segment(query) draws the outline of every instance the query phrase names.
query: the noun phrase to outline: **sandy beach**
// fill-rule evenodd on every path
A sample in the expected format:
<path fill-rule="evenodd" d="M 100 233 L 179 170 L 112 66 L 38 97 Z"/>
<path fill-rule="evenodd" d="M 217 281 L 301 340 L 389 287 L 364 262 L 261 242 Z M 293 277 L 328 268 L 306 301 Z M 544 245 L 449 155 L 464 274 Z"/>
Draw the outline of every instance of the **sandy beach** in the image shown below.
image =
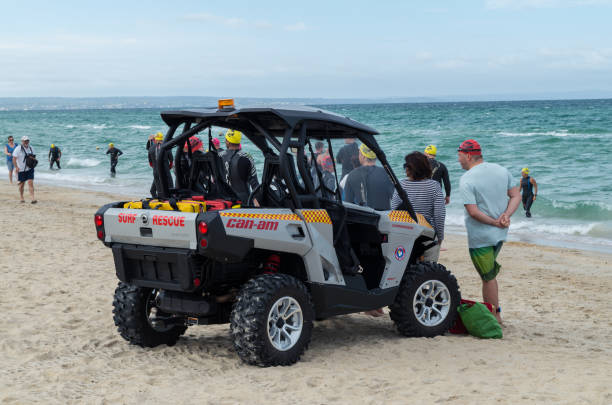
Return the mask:
<path fill-rule="evenodd" d="M 535 403 L 574 404 L 612 404 L 612 255 L 507 242 L 501 253 L 500 295 L 505 320 L 504 339 L 487 341 L 467 336 L 449 335 L 432 338 L 409 339 L 398 336 L 388 316 L 376 319 L 362 315 L 341 316 L 316 323 L 309 349 L 296 366 L 261 369 L 243 364 L 233 350 L 226 325 L 191 327 L 176 346 L 145 349 L 127 344 L 116 331 L 112 318 L 112 296 L 117 283 L 111 251 L 96 239 L 92 215 L 101 204 L 126 198 L 103 193 L 36 185 L 38 204 L 19 204 L 17 187 L 0 180 L 0 251 L 0 306 L 5 316 L 0 329 L 0 403 L 93 404 L 137 403 L 284 404 L 368 404 L 391 403 L 512 404 Z M 464 298 L 481 299 L 480 283 L 468 257 L 465 237 L 449 235 L 439 261 L 456 275 Z"/>

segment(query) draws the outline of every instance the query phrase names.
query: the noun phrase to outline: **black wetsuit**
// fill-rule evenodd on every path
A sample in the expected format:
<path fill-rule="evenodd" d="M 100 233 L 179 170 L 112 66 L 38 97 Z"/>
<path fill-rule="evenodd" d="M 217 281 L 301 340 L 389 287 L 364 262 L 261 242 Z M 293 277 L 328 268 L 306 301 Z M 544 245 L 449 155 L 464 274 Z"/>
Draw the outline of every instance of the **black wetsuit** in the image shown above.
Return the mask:
<path fill-rule="evenodd" d="M 244 151 L 233 149 L 229 149 L 220 153 L 224 168 L 227 182 L 237 195 L 242 202 L 246 203 L 250 194 L 259 184 L 257 177 L 256 168 L 252 156 Z"/>
<path fill-rule="evenodd" d="M 118 162 L 118 157 L 122 155 L 124 153 L 117 148 L 113 147 L 107 150 L 106 154 L 110 154 L 110 171 L 113 176 L 116 172 L 115 169 Z"/>
<path fill-rule="evenodd" d="M 49 153 L 50 169 L 52 169 L 54 162 L 57 166 L 57 169 L 61 169 L 60 165 L 60 161 L 61 151 L 59 147 L 55 146 L 51 148 L 50 147 Z"/>
<path fill-rule="evenodd" d="M 390 210 L 390 203 L 394 191 L 394 187 L 386 172 L 382 167 L 376 166 L 362 166 L 355 169 L 349 173 L 344 190 L 344 200 L 348 202 L 360 205 L 365 205 L 377 210 Z"/>
<path fill-rule="evenodd" d="M 444 188 L 446 197 L 450 197 L 451 191 L 451 185 L 447 168 L 444 164 L 440 162 L 435 159 L 429 159 L 430 164 L 432 169 L 432 179 L 439 182 L 442 187 L 443 184 Z"/>
<path fill-rule="evenodd" d="M 356 142 L 345 145 L 341 148 L 336 156 L 336 161 L 342 165 L 342 170 L 340 179 L 343 179 L 347 175 L 355 168 L 360 166 L 359 157 L 359 148 Z"/>
<path fill-rule="evenodd" d="M 161 144 L 152 143 L 148 145 L 148 157 L 150 166 L 153 168 L 153 179 L 152 184 L 150 190 L 151 195 L 154 199 L 158 197 L 157 192 L 158 188 L 159 176 L 156 162 L 159 159 L 161 151 Z M 166 151 L 165 156 L 168 163 L 167 165 L 164 165 L 164 169 L 168 183 L 168 188 L 173 188 L 173 182 L 170 170 L 172 166 L 173 160 L 170 151 Z"/>
<path fill-rule="evenodd" d="M 531 217 L 530 209 L 533 203 L 533 196 L 534 198 L 533 189 L 533 185 L 530 180 L 530 175 L 521 179 L 521 185 L 522 199 L 523 207 L 526 212 L 526 217 Z"/>

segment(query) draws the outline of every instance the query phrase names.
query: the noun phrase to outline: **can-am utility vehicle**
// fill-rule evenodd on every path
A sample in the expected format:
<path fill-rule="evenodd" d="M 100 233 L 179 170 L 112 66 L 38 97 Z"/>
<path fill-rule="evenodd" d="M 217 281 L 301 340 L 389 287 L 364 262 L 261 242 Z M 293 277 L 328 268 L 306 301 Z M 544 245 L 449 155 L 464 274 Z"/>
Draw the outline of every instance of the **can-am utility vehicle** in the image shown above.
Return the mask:
<path fill-rule="evenodd" d="M 461 295 L 455 278 L 442 264 L 420 261 L 422 254 L 434 242 L 434 230 L 421 214 L 416 214 L 374 137 L 376 130 L 348 118 L 316 108 L 302 107 L 277 107 L 235 108 L 232 102 L 220 102 L 219 108 L 162 112 L 161 117 L 169 127 L 161 147 L 163 153 L 175 149 L 175 163 L 187 158 L 190 163 L 188 172 L 182 164 L 175 164 L 176 188 L 169 188 L 167 158 L 156 161 L 158 199 L 116 202 L 101 207 L 95 214 L 96 235 L 113 252 L 116 274 L 120 281 L 114 295 L 114 321 L 121 336 L 131 343 L 145 347 L 175 344 L 188 326 L 228 323 L 235 350 L 243 361 L 259 366 L 289 365 L 298 361 L 310 342 L 314 320 L 389 306 L 391 318 L 402 335 L 431 337 L 445 333 L 454 322 Z M 333 185 L 323 180 L 323 174 L 315 161 L 311 143 L 318 140 L 327 142 L 329 152 L 333 157 L 332 141 L 355 137 L 375 153 L 403 201 L 399 210 L 382 211 L 342 201 L 337 176 Z M 239 130 L 263 155 L 262 183 L 251 192 L 246 201 L 240 201 L 230 186 L 221 160 L 212 143 L 211 126 Z M 188 139 L 199 133 L 207 134 L 209 151 L 198 154 L 192 153 Z"/>

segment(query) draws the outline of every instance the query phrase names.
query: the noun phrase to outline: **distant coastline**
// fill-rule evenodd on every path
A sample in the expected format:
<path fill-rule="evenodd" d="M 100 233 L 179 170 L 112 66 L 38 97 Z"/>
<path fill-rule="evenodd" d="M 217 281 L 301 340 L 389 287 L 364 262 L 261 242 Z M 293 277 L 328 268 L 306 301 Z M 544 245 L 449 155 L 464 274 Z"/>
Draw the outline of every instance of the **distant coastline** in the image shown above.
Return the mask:
<path fill-rule="evenodd" d="M 113 97 L 0 97 L 0 111 L 70 110 L 93 109 L 123 109 L 156 108 L 164 109 L 173 108 L 192 108 L 213 107 L 217 105 L 217 100 L 224 97 L 202 96 L 115 96 Z M 488 95 L 467 95 L 428 97 L 382 97 L 360 98 L 278 98 L 234 97 L 238 105 L 282 104 L 293 105 L 331 105 L 354 104 L 389 104 L 412 103 L 445 103 L 468 102 L 504 102 L 539 101 L 589 100 L 612 99 L 612 92 L 571 92 L 554 94 L 510 94 Z"/>

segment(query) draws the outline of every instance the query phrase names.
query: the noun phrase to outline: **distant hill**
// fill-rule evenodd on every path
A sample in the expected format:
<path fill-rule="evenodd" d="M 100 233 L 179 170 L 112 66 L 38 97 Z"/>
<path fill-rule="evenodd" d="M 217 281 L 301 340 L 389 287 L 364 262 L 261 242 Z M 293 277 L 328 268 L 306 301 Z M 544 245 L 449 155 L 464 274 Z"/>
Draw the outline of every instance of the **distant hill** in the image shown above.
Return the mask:
<path fill-rule="evenodd" d="M 204 96 L 143 96 L 140 97 L 0 97 L 0 111 L 19 110 L 55 110 L 78 109 L 114 109 L 137 108 L 157 108 L 161 109 L 205 107 L 213 107 L 217 105 L 218 97 Z M 371 98 L 269 98 L 235 97 L 236 105 L 243 105 L 284 104 L 314 105 L 355 104 L 417 103 L 446 102 L 499 101 L 586 99 L 612 98 L 612 92 L 586 91 L 582 92 L 568 92 L 553 94 L 510 94 L 488 95 L 466 95 L 431 97 L 393 97 Z"/>

